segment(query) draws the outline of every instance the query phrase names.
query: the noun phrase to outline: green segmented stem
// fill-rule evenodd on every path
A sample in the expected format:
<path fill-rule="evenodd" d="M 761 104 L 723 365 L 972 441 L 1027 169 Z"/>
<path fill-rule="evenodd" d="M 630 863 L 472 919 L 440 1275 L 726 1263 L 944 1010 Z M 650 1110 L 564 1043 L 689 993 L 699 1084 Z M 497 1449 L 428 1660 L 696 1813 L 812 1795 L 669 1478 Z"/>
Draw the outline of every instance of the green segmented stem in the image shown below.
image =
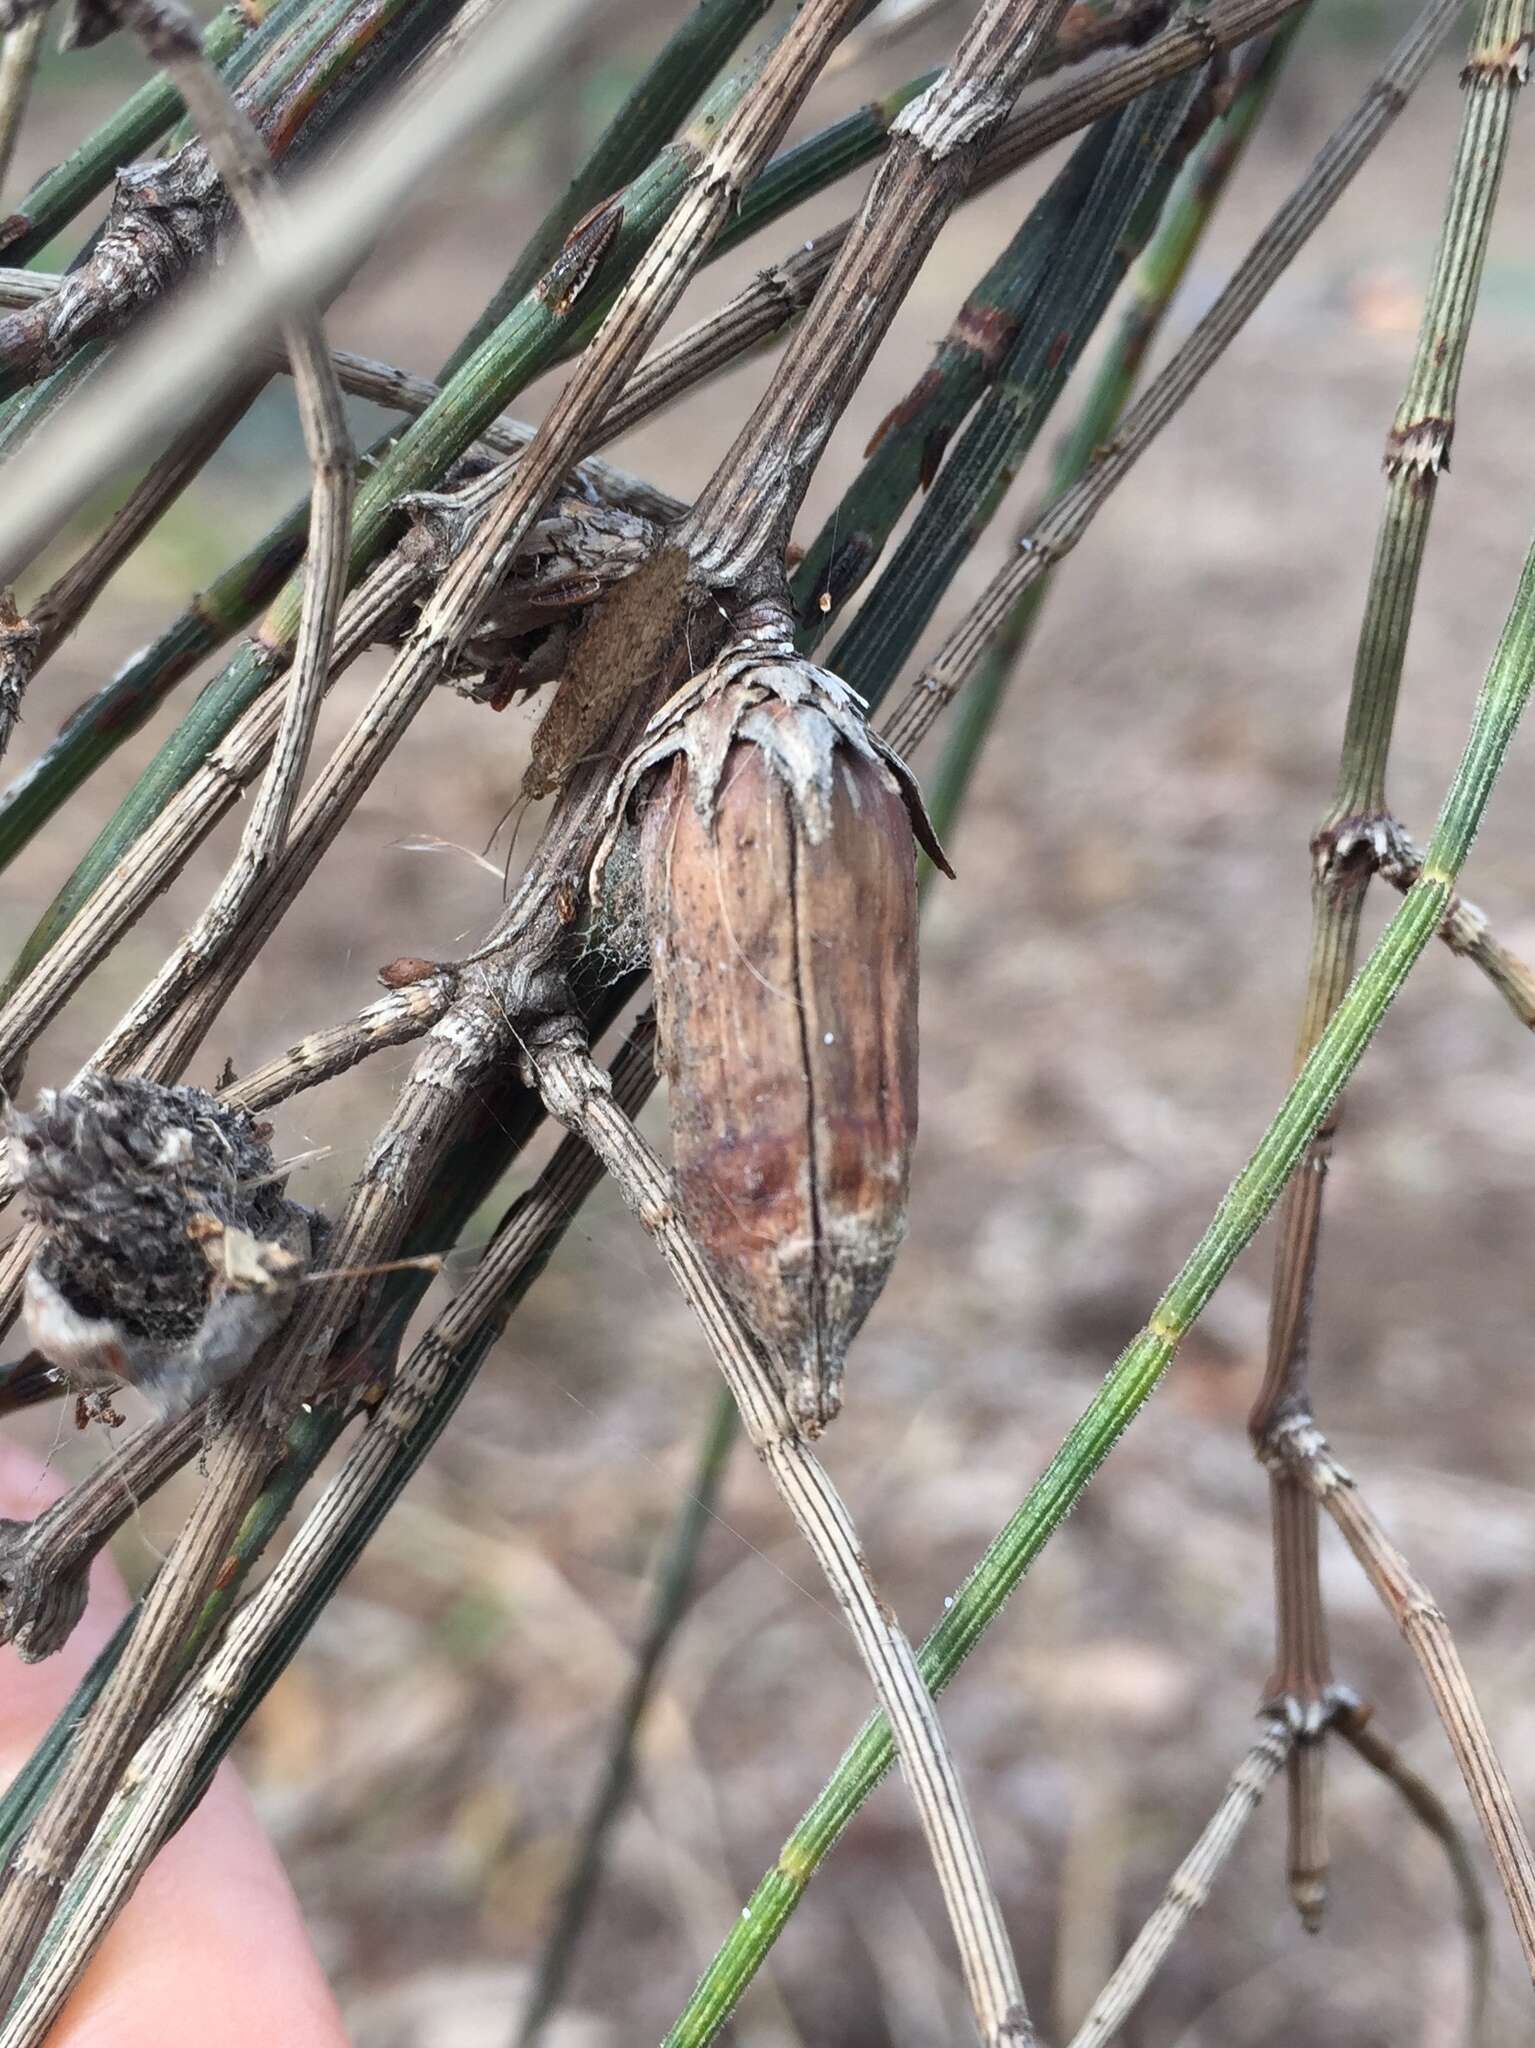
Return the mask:
<path fill-rule="evenodd" d="M 1309 954 L 1296 1058 L 1306 1057 L 1343 999 L 1355 969 L 1365 897 L 1383 836 L 1397 830 L 1387 811 L 1386 772 L 1406 651 L 1441 470 L 1448 464 L 1462 369 L 1507 152 L 1523 60 L 1535 30 L 1533 0 L 1485 0 L 1462 75 L 1465 99 L 1441 234 L 1407 385 L 1386 445 L 1386 493 L 1360 629 L 1334 796 L 1315 840 Z M 1267 1444 L 1277 1423 L 1310 1414 L 1309 1361 L 1311 1310 L 1324 1207 L 1325 1171 L 1332 1135 L 1330 1124 L 1317 1131 L 1307 1167 L 1286 1190 L 1278 1220 L 1264 1380 L 1248 1424 L 1257 1445 Z M 1291 1472 L 1270 1468 L 1276 1592 L 1276 1659 L 1272 1691 L 1306 1715 L 1334 1692 L 1318 1558 L 1318 1503 Z M 1324 1751 L 1312 1742 L 1299 1746 L 1291 1759 L 1291 1892 L 1304 1919 L 1319 1917 L 1325 1892 Z"/>
<path fill-rule="evenodd" d="M 1087 199 L 995 377 L 859 613 L 832 652 L 828 665 L 874 705 L 880 700 L 911 653 L 954 573 L 994 514 L 1135 255 L 1151 234 L 1189 140 L 1205 81 L 1197 73 L 1169 81 L 1116 115 L 1113 141 Z"/>
<path fill-rule="evenodd" d="M 969 293 L 927 370 L 877 429 L 860 472 L 818 534 L 790 582 L 802 651 L 812 650 L 885 545 L 908 504 L 931 479 L 950 436 L 1001 370 L 1059 256 L 1072 222 L 1082 215 L 1114 138 L 1118 115 L 1097 123 L 1075 149 L 1003 251 Z"/>
<path fill-rule="evenodd" d="M 557 254 L 569 230 L 603 200 L 629 183 L 664 139 L 670 137 L 747 32 L 761 20 L 773 0 L 702 0 L 679 26 L 627 96 L 566 191 L 545 216 L 497 292 L 443 367 L 443 380 L 451 376 L 535 284 Z"/>
<path fill-rule="evenodd" d="M 1055 460 L 1047 497 L 1057 498 L 1084 474 L 1096 453 L 1110 438 L 1189 265 L 1271 96 L 1307 12 L 1301 11 L 1266 43 L 1248 50 L 1238 68 L 1231 105 L 1180 173 L 1155 234 L 1127 278 L 1119 326 Z M 937 766 L 924 783 L 929 812 L 940 841 L 950 835 L 998 711 L 1028 643 L 1054 576 L 1047 576 L 1024 591 L 958 705 Z M 924 854 L 921 860 L 924 887 L 934 871 Z"/>

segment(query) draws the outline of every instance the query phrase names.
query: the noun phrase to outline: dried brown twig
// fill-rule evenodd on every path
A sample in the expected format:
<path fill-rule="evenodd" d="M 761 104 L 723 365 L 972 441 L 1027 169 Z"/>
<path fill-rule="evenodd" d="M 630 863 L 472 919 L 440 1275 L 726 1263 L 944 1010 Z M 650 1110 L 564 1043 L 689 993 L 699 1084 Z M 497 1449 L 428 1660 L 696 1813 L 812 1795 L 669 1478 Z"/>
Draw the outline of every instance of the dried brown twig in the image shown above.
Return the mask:
<path fill-rule="evenodd" d="M 209 1454 L 209 1477 L 167 1561 L 147 1593 L 132 1635 L 97 1705 L 77 1730 L 55 1782 L 13 1860 L 0 1901 L 0 1998 L 11 1999 L 93 1823 L 116 1785 L 122 1767 L 169 1694 L 175 1675 L 174 1651 L 191 1627 L 218 1565 L 278 1452 L 260 1397 L 248 1397 Z"/>
<path fill-rule="evenodd" d="M 904 1775 L 935 1859 L 981 2038 L 986 2043 L 1026 2043 L 1033 2039 L 1008 1941 L 971 1817 L 931 1700 L 906 1637 L 879 1595 L 850 1518 L 826 1472 L 794 1423 L 760 1349 L 723 1293 L 680 1218 L 669 1176 L 614 1098 L 609 1082 L 580 1044 L 541 1047 L 530 1056 L 548 1111 L 590 1145 L 658 1246 L 702 1327 L 739 1410 L 744 1428 L 841 1604 L 894 1734 Z"/>
<path fill-rule="evenodd" d="M 721 129 L 670 219 L 640 265 L 526 451 L 496 479 L 500 493 L 436 587 L 407 646 L 308 794 L 281 859 L 268 863 L 251 884 L 237 929 L 222 931 L 214 1000 L 233 983 L 290 903 L 469 632 L 499 563 L 515 550 L 594 430 L 610 395 L 665 317 L 747 181 L 777 141 L 855 0 L 835 9 L 803 15 L 768 60 L 755 87 Z M 184 944 L 97 1054 L 109 1071 L 137 1058 L 173 1010 L 197 1004 L 198 1022 L 175 1034 L 177 1057 L 211 1019 L 212 1005 L 199 1001 L 199 987 L 210 979 L 210 962 L 196 945 Z M 85 959 L 101 957 L 106 927 L 88 915 L 75 921 L 70 940 L 52 949 L 42 977 L 52 989 L 21 1027 L 27 1037 L 73 983 Z M 122 869 L 163 873 L 157 850 L 141 840 L 95 900 L 122 930 L 133 892 Z M 170 806 L 152 839 L 164 844 L 171 809 L 193 829 L 205 829 L 210 804 L 193 799 Z M 258 704 L 236 733 L 250 736 L 266 722 Z M 229 772 L 210 763 L 215 783 Z M 236 734 L 217 753 L 227 758 Z M 7 1061 L 20 1049 L 13 1039 Z"/>
<path fill-rule="evenodd" d="M 1272 1781 L 1293 1751 L 1298 1737 L 1287 1718 L 1270 1713 L 1263 1732 L 1234 1770 L 1223 1798 L 1071 2040 L 1068 2048 L 1107 2048 L 1145 1994 L 1179 1934 L 1209 1898 L 1215 1880 Z M 1399 1793 L 1408 1807 L 1444 1848 L 1456 1885 L 1470 1957 L 1467 2040 L 1473 2048 L 1480 2042 L 1488 1976 L 1488 1921 L 1475 1866 L 1452 1819 L 1430 1785 L 1407 1767 L 1394 1745 L 1381 1735 L 1364 1709 L 1340 1697 L 1330 1724 Z"/>
<path fill-rule="evenodd" d="M 765 575 L 776 586 L 792 521 L 828 435 L 872 358 L 919 266 L 962 195 L 990 136 L 1000 127 L 1042 46 L 1048 42 L 1063 11 L 1063 0 L 1028 8 L 991 1 L 976 14 L 950 65 L 931 89 L 897 116 L 884 160 L 809 312 L 786 351 L 778 375 L 679 530 L 697 575 L 714 590 L 750 590 Z"/>
<path fill-rule="evenodd" d="M 1307 1416 L 1276 1424 L 1265 1443 L 1265 1462 L 1281 1466 L 1333 1519 L 1398 1626 L 1418 1662 L 1481 1823 L 1530 1972 L 1535 1977 L 1535 1860 L 1509 1785 L 1442 1610 L 1388 1537 L 1360 1494 L 1353 1476 L 1336 1460 L 1323 1434 Z"/>
<path fill-rule="evenodd" d="M 1288 1726 L 1272 1720 L 1234 1770 L 1225 1794 L 1191 1850 L 1175 1870 L 1164 1895 L 1126 1953 L 1070 2042 L 1070 2048 L 1106 2048 L 1139 2002 L 1182 1928 L 1207 1901 L 1212 1885 L 1273 1778 L 1283 1766 L 1295 1738 Z"/>
<path fill-rule="evenodd" d="M 1465 95 L 1446 214 L 1404 397 L 1386 442 L 1384 504 L 1357 648 L 1336 787 L 1313 841 L 1311 945 L 1296 1053 L 1303 1062 L 1343 998 L 1355 972 L 1364 899 L 1373 872 L 1381 871 L 1405 891 L 1424 864 L 1386 804 L 1386 767 L 1416 589 L 1441 473 L 1453 435 L 1459 383 L 1535 8 L 1526 0 L 1484 0 L 1462 78 Z M 1327 1172 L 1341 1108 L 1334 1108 L 1282 1200 L 1272 1288 L 1266 1372 L 1249 1421 L 1250 1436 L 1270 1469 L 1276 1599 L 1276 1666 L 1270 1689 L 1301 1733 L 1290 1767 L 1290 1885 L 1297 1909 L 1310 1926 L 1320 1920 L 1326 1891 L 1325 1731 L 1336 1696 L 1318 1566 L 1317 1505 L 1285 1460 L 1268 1457 L 1271 1434 L 1311 1420 L 1311 1316 Z M 1474 957 L 1528 1025 L 1532 977 L 1489 939 L 1485 921 L 1455 894 L 1447 902 L 1438 930 L 1451 949 Z"/>
<path fill-rule="evenodd" d="M 171 1424 L 157 1422 L 136 1433 L 127 1443 L 32 1521 L 0 1523 L 0 1641 L 10 1641 L 28 1661 L 51 1655 L 67 1638 L 84 1609 L 91 1560 L 150 1494 L 193 1456 L 205 1441 L 209 1426 L 206 1406 L 199 1405 Z"/>
<path fill-rule="evenodd" d="M 283 714 L 267 773 L 247 821 L 234 864 L 208 908 L 119 1027 L 118 1042 L 140 1044 L 181 997 L 191 976 L 208 972 L 232 937 L 262 877 L 284 850 L 330 666 L 335 633 L 347 579 L 354 456 L 339 383 L 318 312 L 311 304 L 285 316 L 280 328 L 292 365 L 301 421 L 313 478 L 303 609 Z M 204 55 L 196 26 L 175 0 L 114 0 L 154 60 L 162 64 L 176 84 L 260 258 L 272 253 L 286 224 L 286 213 L 263 143 Z"/>

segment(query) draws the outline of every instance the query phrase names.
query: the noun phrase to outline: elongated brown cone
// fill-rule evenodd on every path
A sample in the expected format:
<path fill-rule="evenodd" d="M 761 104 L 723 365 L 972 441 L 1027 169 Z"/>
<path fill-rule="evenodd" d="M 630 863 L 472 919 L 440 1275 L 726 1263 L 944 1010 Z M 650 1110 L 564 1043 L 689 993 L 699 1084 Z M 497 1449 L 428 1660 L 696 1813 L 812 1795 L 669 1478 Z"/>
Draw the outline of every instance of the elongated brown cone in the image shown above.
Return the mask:
<path fill-rule="evenodd" d="M 883 1286 L 905 1231 L 909 1166 L 917 1119 L 917 952 L 914 838 L 903 781 L 861 731 L 855 745 L 841 729 L 848 705 L 813 692 L 787 696 L 758 667 L 693 701 L 676 746 L 643 811 L 641 862 L 678 1192 L 689 1224 L 723 1283 L 781 1363 L 789 1405 L 805 1430 L 815 1433 L 837 1412 L 845 1351 Z M 794 662 L 795 677 L 821 673 Z"/>

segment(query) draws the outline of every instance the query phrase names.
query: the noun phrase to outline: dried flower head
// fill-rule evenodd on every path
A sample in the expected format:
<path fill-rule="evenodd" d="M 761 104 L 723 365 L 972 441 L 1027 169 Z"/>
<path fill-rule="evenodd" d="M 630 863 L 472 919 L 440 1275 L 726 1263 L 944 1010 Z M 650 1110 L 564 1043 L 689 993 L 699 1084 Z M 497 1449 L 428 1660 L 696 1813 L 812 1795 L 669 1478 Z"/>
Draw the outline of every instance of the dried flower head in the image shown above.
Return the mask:
<path fill-rule="evenodd" d="M 9 1113 L 8 1137 L 26 1209 L 45 1234 L 27 1277 L 25 1309 L 31 1341 L 71 1385 L 84 1390 L 125 1382 L 136 1387 L 165 1418 L 182 1412 L 205 1393 L 234 1379 L 285 1318 L 311 1254 L 311 1215 L 286 1199 L 262 1126 L 200 1089 L 88 1075 L 68 1091 L 44 1091 L 33 1114 Z"/>

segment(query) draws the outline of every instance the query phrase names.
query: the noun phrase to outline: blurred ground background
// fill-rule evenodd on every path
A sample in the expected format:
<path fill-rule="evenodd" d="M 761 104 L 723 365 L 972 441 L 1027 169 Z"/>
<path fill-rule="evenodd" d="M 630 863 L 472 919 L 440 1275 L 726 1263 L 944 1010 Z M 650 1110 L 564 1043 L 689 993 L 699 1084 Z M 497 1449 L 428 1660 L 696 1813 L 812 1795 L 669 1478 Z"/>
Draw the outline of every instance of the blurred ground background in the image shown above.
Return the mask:
<path fill-rule="evenodd" d="M 1120 493 L 1061 577 L 930 907 L 924 966 L 923 1119 L 909 1249 L 851 1361 L 848 1406 L 827 1447 L 887 1595 L 918 1634 L 1016 1503 L 1192 1242 L 1287 1082 L 1307 934 L 1307 839 L 1328 795 L 1380 496 L 1378 454 L 1406 369 L 1460 105 L 1451 53 L 1238 345 Z M 360 2048 L 489 2048 L 508 2041 L 646 1608 L 647 1581 L 714 1396 L 703 1347 L 641 1234 L 605 1194 L 587 1208 L 439 1448 L 249 1732 L 240 1759 L 285 1856 Z M 1260 1372 L 1269 1246 L 1265 1238 L 1221 1290 L 1160 1393 L 944 1702 L 1042 2025 L 1063 2039 L 1206 1815 L 1248 1736 L 1270 1656 L 1266 1499 L 1242 1426 Z M 1526 1811 L 1535 1811 L 1535 1501 L 1529 1492 L 1535 1059 L 1513 1020 L 1469 967 L 1433 951 L 1382 1031 L 1353 1093 L 1333 1183 L 1315 1343 L 1320 1399 L 1336 1443 L 1451 1614 Z M 703 1551 L 699 1602 L 670 1667 L 561 2038 L 593 2048 L 656 2038 L 865 1710 L 865 1685 L 843 1630 L 759 1471 L 738 1457 Z M 1138 2048 L 1438 2048 L 1459 2038 L 1463 1962 L 1443 1860 L 1359 1763 L 1335 1763 L 1334 1892 L 1325 1932 L 1302 1936 L 1282 1890 L 1282 1795 L 1274 1796 L 1124 2040 Z M 483 846 L 519 784 L 532 719 L 442 699 L 379 779 L 193 1074 L 248 1067 L 371 999 L 375 966 L 400 952 L 452 955 L 486 926 L 499 884 L 469 858 L 404 850 L 412 834 Z M 1425 836 L 1533 524 L 1535 145 L 1527 109 L 1515 146 L 1411 650 L 1393 776 L 1395 808 Z M 734 2024 L 739 2043 L 919 2048 L 968 2036 L 935 1887 L 900 1789 L 887 1784 L 829 1864 Z M 628 5 L 537 126 L 481 154 L 459 195 L 416 206 L 336 310 L 335 340 L 428 371 L 448 353 L 680 4 Z M 304 477 L 289 391 L 279 384 L 37 683 L 11 767 L 25 763 L 77 702 L 287 503 Z M 1407 21 L 1404 5 L 1322 0 L 1172 325 L 1185 330 Z M 886 411 L 1054 166 L 1042 163 L 954 219 L 826 459 L 799 536 L 808 541 Z M 1410 1662 L 1339 1543 L 1326 1542 L 1338 1667 L 1471 1824 Z M 208 895 L 233 841 L 219 833 L 35 1052 L 30 1085 L 62 1081 Z M 404 1051 L 278 1113 L 282 1150 L 333 1149 L 303 1180 L 309 1199 L 338 1198 L 409 1063 Z M 1535 747 L 1514 755 L 1466 880 L 1510 942 L 1535 952 Z M 7 877 L 0 934 L 9 954 L 190 695 L 189 685 Z M 771 372 L 758 360 L 613 451 L 680 495 L 701 484 Z M 14 190 L 117 101 L 132 60 L 115 49 L 49 65 Z M 817 92 L 802 129 L 944 55 L 959 14 Z M 857 201 L 856 181 L 700 279 L 681 321 Z M 1495 2042 L 1530 2038 L 1515 1942 L 1496 1907 Z M 119 1545 L 125 1572 L 144 1578 L 186 1495 L 157 1500 Z M 1043 473 L 1039 460 L 958 586 L 945 619 L 977 590 Z M 28 1433 L 73 1472 L 105 1451 L 34 1416 Z M 377 670 L 365 663 L 335 692 L 322 737 L 334 738 Z"/>

